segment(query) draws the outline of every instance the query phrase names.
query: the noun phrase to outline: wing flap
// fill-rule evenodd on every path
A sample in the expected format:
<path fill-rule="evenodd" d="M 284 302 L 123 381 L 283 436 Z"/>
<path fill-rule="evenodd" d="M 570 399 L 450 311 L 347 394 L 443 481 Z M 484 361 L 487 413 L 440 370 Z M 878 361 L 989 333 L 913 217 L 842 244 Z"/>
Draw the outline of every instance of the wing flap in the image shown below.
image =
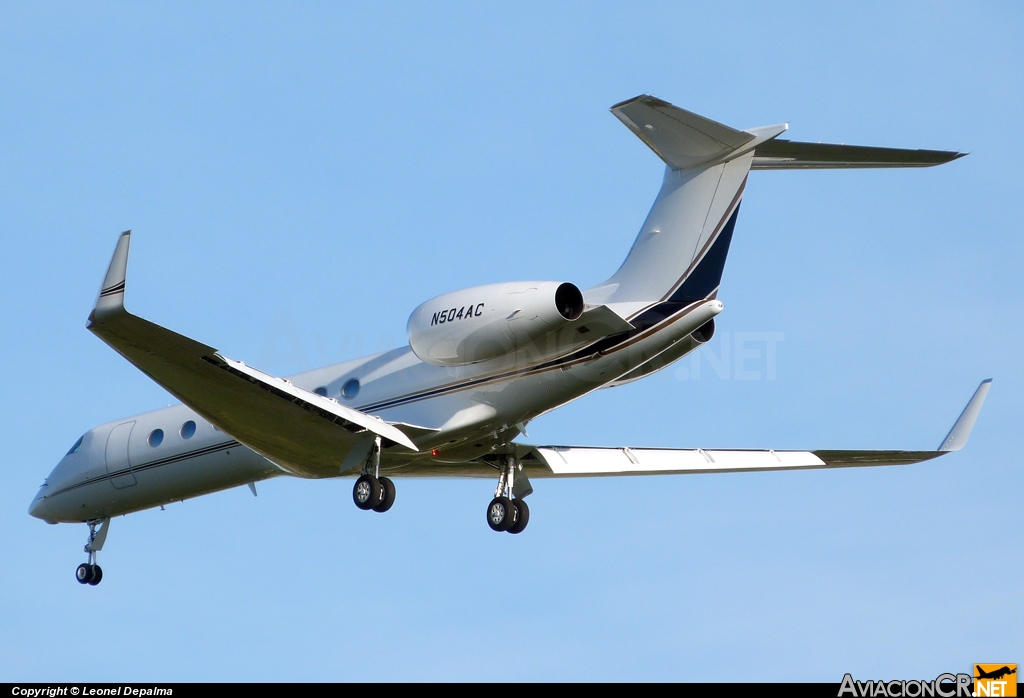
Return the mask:
<path fill-rule="evenodd" d="M 707 450 L 565 447 L 542 447 L 534 449 L 556 477 L 604 475 L 680 474 L 828 467 L 825 463 L 811 452 L 801 451 Z"/>
<path fill-rule="evenodd" d="M 825 451 L 733 450 L 559 447 L 537 447 L 532 449 L 550 470 L 548 477 L 569 477 L 611 475 L 638 475 L 740 472 L 896 465 L 905 465 L 925 461 L 945 454 L 941 451 Z M 531 471 L 533 477 L 545 476 Z"/>
<path fill-rule="evenodd" d="M 402 431 L 378 418 L 339 404 L 336 400 L 321 396 L 293 385 L 290 381 L 270 375 L 234 360 L 216 354 L 211 357 L 203 357 L 203 359 L 220 367 L 232 374 L 242 378 L 283 399 L 336 423 L 344 425 L 347 430 L 356 432 L 363 430 L 375 433 L 415 451 L 416 447 Z"/>

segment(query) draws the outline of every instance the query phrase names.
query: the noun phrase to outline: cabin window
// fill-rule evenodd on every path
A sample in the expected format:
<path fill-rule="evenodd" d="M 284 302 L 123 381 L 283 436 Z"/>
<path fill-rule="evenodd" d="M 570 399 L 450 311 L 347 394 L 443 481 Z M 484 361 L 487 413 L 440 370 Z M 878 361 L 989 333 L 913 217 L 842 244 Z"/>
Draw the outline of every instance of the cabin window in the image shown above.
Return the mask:
<path fill-rule="evenodd" d="M 196 430 L 196 426 L 195 421 L 189 420 L 182 425 L 180 429 L 180 436 L 184 439 L 189 439 L 195 434 Z"/>
<path fill-rule="evenodd" d="M 154 429 L 150 434 L 148 438 L 148 443 L 151 447 L 155 447 L 159 446 L 162 442 L 164 435 L 163 431 L 160 429 Z"/>
<path fill-rule="evenodd" d="M 323 397 L 326 397 L 328 393 L 327 388 L 323 386 L 315 388 L 314 393 Z"/>
<path fill-rule="evenodd" d="M 345 383 L 342 389 L 342 395 L 347 399 L 353 399 L 358 395 L 360 388 L 360 384 L 357 378 L 352 378 Z"/>

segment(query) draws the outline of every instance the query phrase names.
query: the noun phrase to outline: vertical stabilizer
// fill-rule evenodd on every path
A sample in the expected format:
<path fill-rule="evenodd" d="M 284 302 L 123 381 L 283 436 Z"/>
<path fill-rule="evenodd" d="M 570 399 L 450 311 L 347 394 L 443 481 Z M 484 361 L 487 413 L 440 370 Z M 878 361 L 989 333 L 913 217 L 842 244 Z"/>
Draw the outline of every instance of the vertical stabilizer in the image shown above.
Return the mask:
<path fill-rule="evenodd" d="M 642 96 L 612 107 L 612 112 L 653 150 L 667 165 L 661 190 L 625 261 L 612 278 L 588 293 L 587 302 L 622 303 L 687 302 L 714 297 L 719 286 L 739 206 L 755 148 L 782 133 L 787 126 L 781 125 L 745 131 L 736 130 L 649 96 Z"/>
<path fill-rule="evenodd" d="M 682 292 L 690 300 L 712 298 L 719 285 L 751 159 L 749 154 L 729 162 L 700 170 L 666 170 L 661 190 L 626 259 L 616 273 L 603 285 L 614 286 L 606 302 L 654 302 L 672 300 Z M 700 277 L 700 284 L 686 283 L 695 275 Z"/>

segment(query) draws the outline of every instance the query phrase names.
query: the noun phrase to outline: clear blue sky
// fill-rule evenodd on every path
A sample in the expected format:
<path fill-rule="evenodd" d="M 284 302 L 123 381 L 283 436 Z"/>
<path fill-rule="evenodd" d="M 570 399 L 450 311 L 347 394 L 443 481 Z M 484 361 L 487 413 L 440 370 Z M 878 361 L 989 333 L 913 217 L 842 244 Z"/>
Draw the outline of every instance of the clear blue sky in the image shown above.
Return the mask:
<path fill-rule="evenodd" d="M 0 7 L 0 275 L 4 396 L 0 414 L 0 521 L 5 539 L 0 589 L 0 680 L 839 680 L 847 670 L 859 678 L 929 678 L 979 662 L 1024 662 L 1021 428 L 1022 361 L 1024 9 L 1017 3 L 691 4 L 467 4 L 39 3 Z M 96 424 L 169 404 L 170 397 L 83 328 L 118 232 L 135 230 L 128 302 L 134 311 L 280 375 L 403 344 L 405 321 L 414 306 L 440 292 L 503 280 L 543 278 L 592 285 L 618 268 L 658 189 L 662 165 L 606 108 L 645 91 L 740 129 L 788 121 L 791 139 L 970 151 L 970 157 L 932 170 L 752 173 L 723 282 L 720 333 L 696 365 L 690 359 L 640 383 L 588 396 L 529 425 L 530 442 L 614 446 L 929 449 L 938 444 L 981 379 L 994 377 L 994 388 L 965 451 L 908 468 L 536 482 L 530 529 L 519 537 L 493 535 L 483 517 L 494 483 L 481 480 L 400 480 L 397 504 L 385 517 L 356 511 L 347 481 L 309 482 L 282 478 L 262 485 L 256 500 L 243 488 L 113 520 L 99 588 L 74 583 L 86 526 L 48 526 L 25 513 L 38 485 L 79 434 Z M 766 336 L 775 338 L 775 373 L 769 377 Z"/>

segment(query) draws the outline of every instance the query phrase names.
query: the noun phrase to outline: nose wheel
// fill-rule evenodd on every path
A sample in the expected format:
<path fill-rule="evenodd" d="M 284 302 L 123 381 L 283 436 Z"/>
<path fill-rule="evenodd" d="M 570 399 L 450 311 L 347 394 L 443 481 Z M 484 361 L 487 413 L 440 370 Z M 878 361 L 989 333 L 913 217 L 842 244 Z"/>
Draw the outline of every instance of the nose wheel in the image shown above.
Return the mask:
<path fill-rule="evenodd" d="M 356 481 L 353 490 L 353 499 L 356 506 L 362 510 L 371 510 L 381 513 L 388 511 L 393 505 L 396 497 L 396 487 L 390 478 L 379 476 L 381 438 L 377 437 L 371 455 L 364 466 L 362 474 Z"/>
<path fill-rule="evenodd" d="M 527 527 L 530 515 L 528 506 L 523 498 L 532 491 L 524 475 L 520 475 L 521 480 L 527 482 L 526 486 L 520 490 L 522 496 L 514 495 L 516 472 L 521 470 L 521 465 L 517 463 L 514 455 L 508 455 L 506 463 L 502 467 L 494 497 L 488 506 L 487 513 L 487 522 L 490 528 L 495 531 L 516 534 L 521 533 Z M 514 500 L 510 495 L 515 496 Z"/>
<path fill-rule="evenodd" d="M 103 577 L 102 569 L 96 562 L 96 554 L 102 549 L 108 530 L 110 518 L 88 521 L 89 535 L 84 551 L 88 554 L 88 561 L 77 566 L 75 576 L 79 584 L 95 586 L 99 584 Z"/>

